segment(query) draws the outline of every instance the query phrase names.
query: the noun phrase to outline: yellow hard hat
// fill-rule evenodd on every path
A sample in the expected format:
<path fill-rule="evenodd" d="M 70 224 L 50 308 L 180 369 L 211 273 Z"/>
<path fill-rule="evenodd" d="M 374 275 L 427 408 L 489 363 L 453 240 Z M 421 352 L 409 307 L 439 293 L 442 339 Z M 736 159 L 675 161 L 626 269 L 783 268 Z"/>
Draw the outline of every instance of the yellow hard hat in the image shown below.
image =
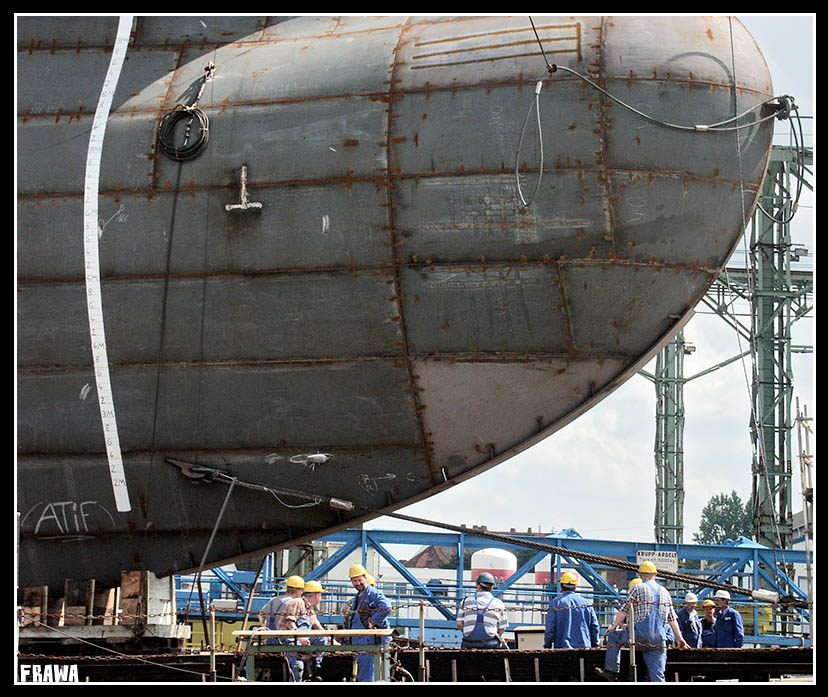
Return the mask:
<path fill-rule="evenodd" d="M 573 585 L 577 584 L 577 578 L 576 574 L 570 571 L 568 571 L 563 573 L 560 579 L 560 583 L 563 585 Z"/>
<path fill-rule="evenodd" d="M 367 572 L 365 568 L 360 564 L 355 564 L 350 567 L 349 574 L 349 579 L 357 576 L 365 576 Z"/>
<path fill-rule="evenodd" d="M 628 591 L 632 589 L 636 584 L 642 583 L 642 580 L 639 578 L 635 578 L 629 583 L 628 587 Z"/>
<path fill-rule="evenodd" d="M 640 573 L 655 574 L 657 573 L 657 569 L 654 564 L 650 561 L 645 561 L 640 564 L 638 571 Z"/>
<path fill-rule="evenodd" d="M 297 575 L 289 577 L 286 581 L 286 586 L 290 588 L 295 588 L 302 589 L 306 586 L 303 578 Z"/>
<path fill-rule="evenodd" d="M 702 604 L 704 606 L 715 606 L 715 602 L 709 599 L 705 599 Z"/>
<path fill-rule="evenodd" d="M 366 579 L 369 584 L 370 585 L 374 586 L 376 585 L 376 581 L 374 577 L 370 574 L 366 572 L 365 577 Z"/>
<path fill-rule="evenodd" d="M 304 589 L 305 593 L 310 593 L 323 592 L 324 590 L 320 583 L 314 580 L 309 581 L 305 582 Z"/>

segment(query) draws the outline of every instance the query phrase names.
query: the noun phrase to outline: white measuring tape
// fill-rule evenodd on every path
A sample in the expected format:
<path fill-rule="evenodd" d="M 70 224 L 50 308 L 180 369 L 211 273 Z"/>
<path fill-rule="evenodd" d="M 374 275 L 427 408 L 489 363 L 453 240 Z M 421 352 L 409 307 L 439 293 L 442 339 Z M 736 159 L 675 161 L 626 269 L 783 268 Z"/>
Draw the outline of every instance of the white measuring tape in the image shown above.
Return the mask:
<path fill-rule="evenodd" d="M 133 19 L 130 14 L 119 17 L 119 26 L 108 70 L 96 109 L 88 147 L 84 191 L 84 250 L 87 308 L 96 385 L 109 469 L 116 504 L 118 512 L 127 512 L 131 510 L 119 439 L 111 388 L 103 318 L 99 255 L 99 224 L 98 201 L 100 166 L 104 134 L 112 101 L 127 50 Z"/>

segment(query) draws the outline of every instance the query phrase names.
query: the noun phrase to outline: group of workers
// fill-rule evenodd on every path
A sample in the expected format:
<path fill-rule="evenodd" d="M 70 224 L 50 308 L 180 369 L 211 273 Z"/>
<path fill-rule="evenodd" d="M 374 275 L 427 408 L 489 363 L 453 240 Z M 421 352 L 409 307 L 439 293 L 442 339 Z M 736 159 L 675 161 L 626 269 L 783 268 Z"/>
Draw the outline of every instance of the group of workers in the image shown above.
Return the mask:
<path fill-rule="evenodd" d="M 645 561 L 638 567 L 638 577 L 630 583 L 626 600 L 606 632 L 606 654 L 604 668 L 596 667 L 595 672 L 604 679 L 614 681 L 620 676 L 620 649 L 633 641 L 646 667 L 651 682 L 665 682 L 666 647 L 693 648 L 741 648 L 744 640 L 743 622 L 738 612 L 729 607 L 730 595 L 726 590 L 717 590 L 714 601 L 707 599 L 702 603 L 703 616 L 696 613 L 698 598 L 691 592 L 686 595 L 683 607 L 675 613 L 669 592 L 656 581 L 657 570 L 653 562 Z M 548 607 L 543 648 L 586 648 L 599 646 L 599 624 L 592 604 L 576 592 L 577 576 L 569 570 L 560 577 L 562 592 Z M 463 599 L 457 614 L 457 626 L 463 635 L 461 649 L 506 647 L 504 636 L 508 623 L 503 602 L 493 595 L 495 580 L 491 573 L 483 572 L 476 579 L 476 593 Z M 259 615 L 262 625 L 270 629 L 322 629 L 314 610 L 324 590 L 317 581 L 304 581 L 299 575 L 287 578 L 285 595 L 274 598 L 264 605 Z M 357 592 L 344 624 L 349 629 L 387 629 L 391 605 L 362 565 L 354 564 L 349 571 L 349 579 Z M 374 657 L 371 653 L 357 654 L 357 682 L 374 682 Z M 326 636 L 273 639 L 267 643 L 310 645 L 329 643 Z M 296 654 L 289 653 L 288 658 L 293 681 L 301 682 L 305 666 Z M 379 644 L 389 642 L 389 637 L 359 636 L 348 639 L 353 644 Z M 309 666 L 312 677 L 321 664 L 322 654 L 318 652 Z"/>
<path fill-rule="evenodd" d="M 677 613 L 678 622 L 684 636 L 691 648 L 742 648 L 744 639 L 744 625 L 740 614 L 729 606 L 730 594 L 725 590 L 718 590 L 714 596 L 714 600 L 706 599 L 702 602 L 702 616 L 697 615 L 696 608 L 699 599 L 691 591 L 685 596 L 684 605 Z"/>
<path fill-rule="evenodd" d="M 693 648 L 711 647 L 715 648 L 742 647 L 744 635 L 742 619 L 738 612 L 728 606 L 730 599 L 728 591 L 718 590 L 714 601 L 704 600 L 704 616 L 700 618 L 696 612 L 697 596 L 688 592 L 683 606 L 676 614 L 668 590 L 656 582 L 657 568 L 647 560 L 638 567 L 638 577 L 629 584 L 627 599 L 606 631 L 607 649 L 604 668 L 596 667 L 595 672 L 606 680 L 618 680 L 620 672 L 620 649 L 631 641 L 629 616 L 632 620 L 635 647 L 645 665 L 651 682 L 665 682 L 666 647 Z M 562 593 L 553 600 L 547 612 L 543 645 L 545 649 L 589 648 L 599 646 L 599 623 L 592 604 L 576 592 L 577 576 L 568 570 L 560 578 Z M 503 634 L 508 624 L 503 603 L 492 595 L 494 580 L 492 575 L 484 572 L 477 577 L 475 594 L 464 599 L 458 612 L 457 626 L 463 633 L 461 648 L 494 648 L 505 645 Z"/>
<path fill-rule="evenodd" d="M 676 614 L 668 590 L 656 582 L 657 569 L 652 562 L 646 561 L 638 567 L 638 577 L 629 584 L 627 599 L 606 631 L 607 649 L 604 668 L 596 667 L 595 672 L 605 680 L 618 680 L 620 672 L 620 649 L 633 640 L 644 662 L 651 682 L 663 682 L 666 662 L 666 648 L 672 646 L 683 648 L 741 648 L 745 634 L 740 614 L 729 607 L 730 595 L 726 590 L 716 591 L 715 601 L 705 600 L 703 604 L 704 616 L 700 618 L 696 612 L 697 596 L 691 592 L 686 595 L 684 605 Z M 543 648 L 585 648 L 599 646 L 599 629 L 597 617 L 591 604 L 575 592 L 577 578 L 573 572 L 565 572 L 561 577 L 562 594 L 551 603 L 547 616 Z M 628 619 L 632 615 L 632 634 Z"/>
<path fill-rule="evenodd" d="M 315 608 L 321 599 L 324 589 L 318 581 L 313 580 L 305 581 L 301 576 L 291 576 L 286 581 L 285 594 L 271 599 L 259 611 L 259 620 L 264 628 L 276 630 L 324 629 L 317 618 Z M 375 586 L 375 580 L 361 564 L 353 564 L 349 570 L 349 578 L 357 593 L 352 602 L 350 613 L 345 614 L 345 629 L 388 629 L 387 617 L 392 608 L 389 601 Z M 374 656 L 370 653 L 360 654 L 356 656 L 358 682 L 374 682 Z M 329 644 L 329 639 L 325 636 L 302 637 L 298 636 L 266 640 L 268 644 L 296 645 L 307 646 Z M 287 655 L 291 681 L 302 682 L 306 666 L 296 653 L 290 651 Z M 373 636 L 355 636 L 348 639 L 349 644 L 373 644 L 386 643 L 390 638 Z M 322 664 L 322 652 L 317 652 L 307 666 L 310 680 L 319 680 L 318 669 Z"/>

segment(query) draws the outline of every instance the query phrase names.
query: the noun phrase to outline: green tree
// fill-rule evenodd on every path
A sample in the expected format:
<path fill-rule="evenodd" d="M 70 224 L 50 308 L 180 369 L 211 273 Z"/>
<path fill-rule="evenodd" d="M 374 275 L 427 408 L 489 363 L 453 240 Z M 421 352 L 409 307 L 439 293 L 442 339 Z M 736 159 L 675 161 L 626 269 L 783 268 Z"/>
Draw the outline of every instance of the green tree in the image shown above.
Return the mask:
<path fill-rule="evenodd" d="M 698 544 L 722 544 L 727 538 L 734 539 L 741 535 L 748 538 L 752 537 L 752 517 L 748 504 L 743 504 L 735 489 L 729 496 L 725 494 L 714 495 L 703 509 L 698 532 L 693 533 L 693 541 Z"/>

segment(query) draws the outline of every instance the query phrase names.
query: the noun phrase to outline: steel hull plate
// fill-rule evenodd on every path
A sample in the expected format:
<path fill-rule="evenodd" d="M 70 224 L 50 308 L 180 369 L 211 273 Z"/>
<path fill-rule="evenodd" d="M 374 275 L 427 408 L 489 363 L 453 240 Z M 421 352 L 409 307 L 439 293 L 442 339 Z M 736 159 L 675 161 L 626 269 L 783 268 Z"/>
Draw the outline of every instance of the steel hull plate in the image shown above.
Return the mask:
<path fill-rule="evenodd" d="M 548 76 L 528 18 L 298 18 L 273 23 L 262 17 L 137 17 L 106 127 L 99 182 L 101 288 L 109 369 L 131 511 L 115 511 L 92 361 L 84 276 L 83 185 L 90 128 L 117 30 L 117 18 L 21 17 L 18 21 L 17 504 L 20 515 L 20 585 L 61 584 L 66 577 L 114 581 L 121 570 L 145 567 L 161 575 L 198 566 L 227 494 L 227 482 L 187 478 L 168 458 L 218 469 L 239 481 L 353 501 L 351 512 L 238 486 L 230 498 L 206 564 L 213 565 L 315 537 L 432 495 L 496 464 L 556 431 L 616 388 L 679 330 L 729 257 L 752 210 L 767 165 L 772 127 L 769 122 L 726 133 L 680 132 L 645 121 L 563 70 Z M 740 22 L 723 17 L 533 17 L 551 59 L 593 79 L 623 101 L 666 122 L 714 123 L 768 99 L 773 93 L 764 58 Z M 159 151 L 156 131 L 163 115 L 194 96 L 210 60 L 217 66 L 198 103 L 210 121 L 209 144 L 197 158 L 178 163 Z M 539 192 L 528 208 L 520 205 L 514 170 L 520 132 L 539 78 L 544 164 Z M 537 183 L 541 155 L 533 115 L 521 145 L 520 190 L 527 196 Z M 249 200 L 262 205 L 255 212 L 225 210 L 241 201 L 242 166 Z M 321 451 L 333 457 L 323 464 L 308 463 L 303 455 Z"/>

